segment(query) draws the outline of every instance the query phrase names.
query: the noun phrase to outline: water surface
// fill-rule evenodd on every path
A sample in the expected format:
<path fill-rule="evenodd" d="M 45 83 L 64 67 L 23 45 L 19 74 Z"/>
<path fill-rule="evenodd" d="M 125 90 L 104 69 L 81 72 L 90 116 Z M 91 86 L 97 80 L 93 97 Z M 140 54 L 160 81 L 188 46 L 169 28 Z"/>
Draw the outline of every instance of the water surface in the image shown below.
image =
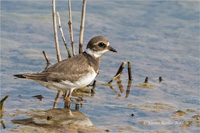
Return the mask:
<path fill-rule="evenodd" d="M 100 74 L 96 77 L 97 83 L 94 96 L 90 94 L 84 94 L 83 99 L 84 99 L 83 106 L 78 110 L 89 118 L 95 127 L 104 131 L 123 131 L 129 132 L 138 131 L 142 132 L 147 131 L 183 131 L 198 132 L 199 122 L 193 120 L 191 125 L 185 127 L 184 121 L 190 121 L 194 115 L 199 115 L 199 45 L 200 41 L 199 36 L 199 2 L 195 1 L 91 1 L 87 1 L 85 29 L 84 34 L 84 48 L 89 40 L 94 36 L 99 35 L 105 36 L 113 47 L 119 52 L 116 54 L 111 52 L 103 55 L 101 61 Z M 30 111 L 31 109 L 38 110 L 47 110 L 52 109 L 53 103 L 57 92 L 48 89 L 32 81 L 20 80 L 14 79 L 12 75 L 27 72 L 35 72 L 43 70 L 46 65 L 42 52 L 44 49 L 52 65 L 57 62 L 55 50 L 51 12 L 51 1 L 1 1 L 1 98 L 8 94 L 10 95 L 6 101 L 4 107 L 6 111 L 2 119 L 7 129 L 0 128 L 4 132 L 9 132 L 13 129 L 17 129 L 24 130 L 19 126 L 15 124 L 10 120 L 22 118 L 28 118 L 27 113 L 14 116 L 10 114 L 15 114 L 17 110 Z M 132 67 L 133 79 L 129 96 L 126 98 L 126 90 L 128 82 L 127 70 L 126 66 L 121 77 L 124 91 L 121 94 L 116 82 L 114 82 L 114 89 L 122 95 L 119 97 L 107 86 L 99 85 L 109 81 L 115 74 L 122 61 L 130 61 Z M 73 28 L 76 53 L 78 53 L 78 45 L 80 21 L 81 15 L 82 1 L 72 1 Z M 56 1 L 57 9 L 60 13 L 63 30 L 68 44 L 70 48 L 70 41 L 67 22 L 68 22 L 68 16 L 67 1 Z M 149 82 L 157 86 L 152 89 L 148 89 L 136 87 L 139 83 L 144 82 L 145 77 L 149 77 Z M 59 31 L 58 33 L 62 59 L 67 58 L 67 53 L 65 49 Z M 186 111 L 187 114 L 177 118 L 173 115 L 178 110 Z M 63 108 L 63 102 L 61 98 L 57 106 L 57 108 Z M 41 101 L 31 96 L 40 95 L 44 97 Z M 160 76 L 164 79 L 161 83 L 157 82 Z M 186 110 L 192 108 L 193 112 Z M 75 108 L 74 103 L 71 108 Z"/>

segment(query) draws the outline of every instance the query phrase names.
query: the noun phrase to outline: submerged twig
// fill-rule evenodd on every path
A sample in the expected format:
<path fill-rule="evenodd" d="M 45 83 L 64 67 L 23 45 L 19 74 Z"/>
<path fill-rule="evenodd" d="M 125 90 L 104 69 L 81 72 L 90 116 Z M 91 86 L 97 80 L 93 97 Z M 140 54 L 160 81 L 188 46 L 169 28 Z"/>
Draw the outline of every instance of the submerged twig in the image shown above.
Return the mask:
<path fill-rule="evenodd" d="M 75 55 L 75 51 L 73 37 L 73 33 L 72 22 L 71 9 L 71 0 L 68 0 L 69 14 L 69 23 L 68 21 L 69 28 L 70 38 L 71 40 L 72 52 L 73 57 Z"/>
<path fill-rule="evenodd" d="M 60 63 L 61 59 L 59 47 L 58 37 L 57 30 L 56 14 L 55 7 L 55 0 L 52 0 L 52 9 L 53 23 L 54 35 L 56 48 L 57 58 Z"/>
<path fill-rule="evenodd" d="M 68 58 L 72 57 L 71 56 L 71 54 L 66 42 L 62 28 L 60 18 L 59 12 L 57 12 L 57 17 L 60 31 L 62 38 L 63 41 L 66 49 L 68 53 Z"/>
<path fill-rule="evenodd" d="M 83 49 L 83 36 L 84 30 L 85 16 L 86 2 L 86 0 L 83 0 L 82 10 L 81 23 L 80 30 L 79 43 L 79 53 L 82 53 Z"/>
<path fill-rule="evenodd" d="M 34 97 L 40 100 L 41 102 L 43 97 L 44 98 L 42 95 L 36 95 L 31 97 Z"/>
<path fill-rule="evenodd" d="M 132 80 L 132 75 L 131 68 L 131 64 L 132 63 L 128 62 L 128 74 L 129 80 Z"/>

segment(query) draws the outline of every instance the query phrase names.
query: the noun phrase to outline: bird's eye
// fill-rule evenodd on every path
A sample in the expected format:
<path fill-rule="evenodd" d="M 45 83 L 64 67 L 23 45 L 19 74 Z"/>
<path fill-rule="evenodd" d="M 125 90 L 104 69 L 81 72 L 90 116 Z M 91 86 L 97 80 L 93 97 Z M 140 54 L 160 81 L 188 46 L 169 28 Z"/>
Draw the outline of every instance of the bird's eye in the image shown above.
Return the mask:
<path fill-rule="evenodd" d="M 97 45 L 100 47 L 105 47 L 106 45 L 102 42 Z"/>

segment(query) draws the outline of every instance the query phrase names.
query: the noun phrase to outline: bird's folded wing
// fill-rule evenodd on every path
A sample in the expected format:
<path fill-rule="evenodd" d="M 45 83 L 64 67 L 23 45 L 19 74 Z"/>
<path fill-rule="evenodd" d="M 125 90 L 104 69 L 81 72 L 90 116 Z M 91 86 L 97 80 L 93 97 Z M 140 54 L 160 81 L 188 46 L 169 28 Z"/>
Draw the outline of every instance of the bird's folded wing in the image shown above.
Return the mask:
<path fill-rule="evenodd" d="M 90 66 L 88 62 L 88 61 L 87 57 L 86 57 L 81 54 L 78 55 L 73 57 L 62 61 L 53 65 L 47 69 L 41 72 L 29 74 L 24 74 L 22 75 L 28 79 L 34 80 L 38 80 L 48 82 L 55 81 L 53 82 L 68 81 L 73 82 L 82 77 L 87 73 L 89 72 Z"/>

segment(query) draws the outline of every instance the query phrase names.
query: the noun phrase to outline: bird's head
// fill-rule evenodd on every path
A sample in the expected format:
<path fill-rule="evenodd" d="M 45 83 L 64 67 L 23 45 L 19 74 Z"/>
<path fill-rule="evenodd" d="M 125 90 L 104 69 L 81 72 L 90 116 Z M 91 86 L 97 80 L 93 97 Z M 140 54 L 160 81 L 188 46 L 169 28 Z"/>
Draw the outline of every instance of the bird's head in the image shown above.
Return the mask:
<path fill-rule="evenodd" d="M 101 36 L 97 36 L 95 37 L 94 37 L 88 42 L 86 50 L 86 53 L 91 55 L 92 56 L 96 58 L 100 57 L 102 54 L 108 51 L 117 52 L 114 48 L 111 47 L 108 41 L 105 37 Z"/>

